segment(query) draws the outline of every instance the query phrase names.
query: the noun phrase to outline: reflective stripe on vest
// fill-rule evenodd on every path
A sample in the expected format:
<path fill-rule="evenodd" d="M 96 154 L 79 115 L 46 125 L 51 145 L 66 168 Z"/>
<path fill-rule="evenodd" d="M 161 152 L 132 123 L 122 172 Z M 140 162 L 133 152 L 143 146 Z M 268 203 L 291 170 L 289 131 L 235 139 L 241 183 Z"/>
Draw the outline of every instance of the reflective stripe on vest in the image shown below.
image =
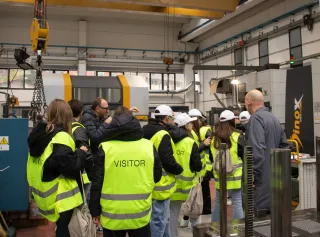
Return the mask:
<path fill-rule="evenodd" d="M 206 173 L 206 160 L 205 151 L 202 151 L 200 154 L 201 161 L 202 165 L 202 168 L 200 172 L 201 177 L 204 177 Z M 191 134 L 192 134 L 194 140 L 198 146 L 199 147 L 201 143 L 197 134 L 192 130 Z"/>
<path fill-rule="evenodd" d="M 227 178 L 227 188 L 228 190 L 235 189 L 239 189 L 241 188 L 242 176 L 242 160 L 239 158 L 238 153 L 238 139 L 240 135 L 241 134 L 237 132 L 233 132 L 230 138 L 231 142 L 230 154 L 232 158 L 234 164 L 236 168 L 234 173 L 229 175 L 228 173 Z M 215 182 L 216 189 L 220 189 L 220 178 L 217 172 L 213 171 Z M 216 150 L 213 145 L 214 143 L 214 139 L 212 139 L 211 151 L 212 153 L 213 159 L 215 158 L 215 154 Z"/>
<path fill-rule="evenodd" d="M 74 134 L 75 130 L 80 127 L 84 128 L 85 130 L 85 128 L 81 123 L 77 122 L 73 122 L 72 125 L 72 134 Z M 82 175 L 83 183 L 85 184 L 89 184 L 90 182 L 90 181 L 86 172 L 85 170 Z M 87 142 L 90 144 L 90 141 Z"/>
<path fill-rule="evenodd" d="M 183 170 L 182 174 L 176 176 L 176 190 L 170 199 L 173 200 L 186 201 L 188 197 L 188 195 L 192 187 L 194 187 L 197 181 L 195 174 L 195 173 L 191 172 L 190 167 L 190 160 L 193 146 L 195 142 L 192 138 L 188 137 L 186 137 L 180 141 L 175 144 L 177 153 L 177 162 L 182 166 Z"/>
<path fill-rule="evenodd" d="M 71 210 L 83 203 L 81 193 L 76 180 L 67 179 L 60 176 L 52 181 L 48 182 L 42 182 L 43 171 L 45 162 L 49 158 L 53 151 L 53 144 L 61 144 L 69 147 L 75 152 L 75 143 L 71 136 L 65 132 L 58 132 L 52 139 L 40 157 L 32 157 L 29 153 L 27 165 L 27 179 L 34 199 L 38 206 L 40 214 L 47 219 L 53 222 L 57 221 L 60 217 L 59 213 Z"/>
<path fill-rule="evenodd" d="M 213 165 L 212 167 L 212 162 L 211 162 L 209 157 L 210 149 L 211 148 L 208 148 L 204 150 L 204 154 L 206 163 L 206 168 L 205 166 L 206 171 L 212 171 Z M 211 127 L 207 126 L 204 126 L 200 128 L 200 137 L 201 141 L 204 141 L 206 139 L 206 135 L 208 131 L 212 132 Z"/>
<path fill-rule="evenodd" d="M 156 200 L 165 200 L 171 197 L 173 193 L 174 193 L 176 188 L 175 183 L 176 185 L 175 177 L 174 175 L 167 173 L 162 167 L 162 172 L 163 174 L 160 181 L 159 182 L 155 184 L 154 190 L 152 194 L 152 198 Z M 153 143 L 157 151 L 158 151 L 161 142 L 164 136 L 166 135 L 170 136 L 169 134 L 168 132 L 164 130 L 160 130 L 150 139 Z M 176 159 L 176 151 L 175 146 L 171 138 L 171 136 L 170 140 L 173 151 L 173 155 Z"/>
<path fill-rule="evenodd" d="M 152 201 L 152 192 L 154 188 L 154 177 L 153 173 L 154 161 L 154 148 L 153 143 L 145 139 L 135 141 L 111 141 L 100 143 L 105 155 L 104 179 L 101 193 L 100 204 L 102 209 L 101 216 L 101 224 L 104 228 L 112 230 L 128 230 L 137 229 L 145 226 L 150 222 Z"/>

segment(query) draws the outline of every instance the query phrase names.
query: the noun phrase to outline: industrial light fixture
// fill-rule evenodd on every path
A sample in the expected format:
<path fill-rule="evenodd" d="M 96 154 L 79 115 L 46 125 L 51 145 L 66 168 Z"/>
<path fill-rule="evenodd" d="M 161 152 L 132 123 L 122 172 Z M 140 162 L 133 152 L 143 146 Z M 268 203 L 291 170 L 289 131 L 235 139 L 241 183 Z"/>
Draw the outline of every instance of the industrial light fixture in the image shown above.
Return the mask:
<path fill-rule="evenodd" d="M 26 52 L 26 48 L 24 47 L 20 48 L 15 49 L 14 57 L 17 63 L 16 64 L 18 67 L 24 70 L 34 69 L 33 66 L 26 62 L 26 60 L 30 57 Z"/>
<path fill-rule="evenodd" d="M 238 85 L 239 84 L 239 80 L 237 79 L 232 79 L 231 84 Z"/>

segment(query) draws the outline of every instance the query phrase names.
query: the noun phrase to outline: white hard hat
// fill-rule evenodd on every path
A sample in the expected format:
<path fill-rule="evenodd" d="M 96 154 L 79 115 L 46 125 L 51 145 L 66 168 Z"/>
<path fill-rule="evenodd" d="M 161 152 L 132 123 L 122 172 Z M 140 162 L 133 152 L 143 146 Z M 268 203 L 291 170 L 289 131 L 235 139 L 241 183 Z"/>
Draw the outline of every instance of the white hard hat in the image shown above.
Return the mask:
<path fill-rule="evenodd" d="M 163 115 L 164 116 L 173 116 L 173 112 L 171 108 L 169 106 L 165 105 L 159 105 L 155 110 L 155 116 Z"/>
<path fill-rule="evenodd" d="M 187 113 L 182 113 L 180 114 L 176 117 L 174 121 L 178 126 L 179 127 L 181 127 L 189 123 L 189 122 L 197 120 L 197 118 L 195 117 L 191 118 Z"/>
<path fill-rule="evenodd" d="M 205 118 L 201 115 L 203 114 L 197 109 L 191 109 L 188 113 L 189 116 L 192 117 L 200 117 Z"/>
<path fill-rule="evenodd" d="M 222 122 L 229 121 L 234 119 L 237 118 L 232 111 L 228 110 L 224 110 L 220 115 L 219 121 Z"/>
<path fill-rule="evenodd" d="M 248 111 L 244 111 L 240 113 L 239 118 L 240 122 L 248 121 L 250 119 L 250 115 Z"/>

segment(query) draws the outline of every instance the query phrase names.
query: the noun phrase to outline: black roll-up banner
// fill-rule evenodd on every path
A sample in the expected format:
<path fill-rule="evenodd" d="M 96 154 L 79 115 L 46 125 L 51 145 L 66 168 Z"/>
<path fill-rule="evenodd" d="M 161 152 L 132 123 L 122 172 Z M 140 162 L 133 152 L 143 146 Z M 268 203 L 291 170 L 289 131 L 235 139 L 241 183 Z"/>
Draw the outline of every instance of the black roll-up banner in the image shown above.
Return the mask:
<path fill-rule="evenodd" d="M 306 153 L 314 156 L 314 127 L 313 104 L 312 76 L 311 66 L 306 66 L 304 67 L 295 68 L 287 71 L 286 90 L 286 122 L 285 126 L 286 130 L 286 134 L 289 139 L 297 141 L 299 145 L 301 153 Z"/>

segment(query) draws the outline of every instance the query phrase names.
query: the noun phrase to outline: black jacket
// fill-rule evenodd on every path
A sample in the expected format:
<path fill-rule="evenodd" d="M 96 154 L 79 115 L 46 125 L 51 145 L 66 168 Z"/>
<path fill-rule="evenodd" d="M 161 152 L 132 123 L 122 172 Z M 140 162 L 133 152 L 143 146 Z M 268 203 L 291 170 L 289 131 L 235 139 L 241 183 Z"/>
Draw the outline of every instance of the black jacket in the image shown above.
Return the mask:
<path fill-rule="evenodd" d="M 44 169 L 42 179 L 43 182 L 49 182 L 61 175 L 67 178 L 72 179 L 76 179 L 78 183 L 80 189 L 81 189 L 80 176 L 80 170 L 82 170 L 86 167 L 85 161 L 87 157 L 87 153 L 79 149 L 73 152 L 70 147 L 60 144 L 53 144 L 53 152 L 44 164 Z M 58 133 L 64 131 L 61 127 L 56 127 L 53 132 L 47 133 L 46 128 L 47 124 L 42 122 L 41 122 L 32 130 L 28 138 L 28 144 L 31 156 L 36 158 L 40 157 L 54 136 Z"/>
<path fill-rule="evenodd" d="M 202 165 L 200 155 L 197 144 L 194 142 L 191 153 L 190 158 L 190 167 L 189 167 L 192 172 L 197 172 L 201 171 Z M 168 130 L 171 136 L 174 143 L 177 143 L 187 137 L 189 137 L 189 135 L 186 129 L 185 128 L 181 128 L 177 127 L 173 129 Z"/>
<path fill-rule="evenodd" d="M 126 141 L 135 141 L 139 140 L 143 138 L 143 132 L 140 124 L 138 120 L 132 115 L 125 114 L 114 118 L 110 124 L 107 132 L 106 130 L 106 136 L 103 137 L 103 141 L 115 140 Z M 93 217 L 101 215 L 100 197 L 104 179 L 104 171 L 105 167 L 104 165 L 105 159 L 109 159 L 105 155 L 104 151 L 100 148 L 95 156 L 94 163 L 92 184 L 90 192 L 90 201 L 89 205 L 90 211 Z M 154 181 L 155 183 L 159 182 L 162 176 L 162 171 L 161 162 L 158 154 L 154 147 Z M 130 177 L 130 172 L 127 174 L 128 182 L 134 177 Z"/>
<path fill-rule="evenodd" d="M 210 149 L 210 146 L 206 146 L 204 142 L 205 141 L 201 141 L 199 148 L 199 152 L 201 153 L 203 151 L 207 149 Z M 206 139 L 210 137 L 212 138 L 212 134 L 210 130 L 207 130 L 205 138 Z"/>
<path fill-rule="evenodd" d="M 84 146 L 88 148 L 88 149 L 90 148 L 88 135 L 87 134 L 86 129 L 77 124 L 78 122 L 75 120 L 72 121 L 76 123 L 74 124 L 72 124 L 72 128 L 77 127 L 73 133 L 74 141 L 75 139 L 76 148 L 78 148 L 78 149 L 82 146 Z"/>
<path fill-rule="evenodd" d="M 160 157 L 162 166 L 163 167 L 165 171 L 174 175 L 178 175 L 182 173 L 183 172 L 183 168 L 176 161 L 173 155 L 173 151 L 170 139 L 171 139 L 170 135 L 165 135 L 162 139 L 162 140 L 158 148 L 158 153 Z M 169 130 L 169 128 L 167 125 L 163 125 L 158 121 L 154 119 L 150 119 L 148 123 L 148 124 L 143 127 L 144 137 L 145 138 L 149 140 L 159 131 L 164 130 Z"/>
<path fill-rule="evenodd" d="M 103 134 L 107 130 L 109 125 L 103 121 L 106 121 L 103 119 L 99 119 L 96 115 L 94 111 L 89 107 L 87 107 L 84 111 L 82 116 L 81 118 L 81 122 L 86 128 L 87 134 L 90 140 L 91 149 L 93 153 L 97 153 L 98 147 L 101 142 Z"/>
<path fill-rule="evenodd" d="M 236 125 L 236 129 L 237 129 L 243 133 L 245 134 L 245 133 L 247 129 L 248 123 L 244 124 L 240 124 Z"/>
<path fill-rule="evenodd" d="M 89 140 L 88 136 L 87 135 L 86 129 L 76 124 L 73 124 L 72 127 L 77 127 L 73 133 L 73 136 L 76 146 L 77 149 L 80 149 L 81 146 L 85 146 L 88 150 L 90 149 Z M 92 174 L 91 174 L 93 166 L 93 156 L 92 156 L 90 151 L 87 152 L 86 167 L 86 172 L 90 180 L 92 179 Z M 76 120 L 72 121 L 75 122 L 76 122 Z"/>

